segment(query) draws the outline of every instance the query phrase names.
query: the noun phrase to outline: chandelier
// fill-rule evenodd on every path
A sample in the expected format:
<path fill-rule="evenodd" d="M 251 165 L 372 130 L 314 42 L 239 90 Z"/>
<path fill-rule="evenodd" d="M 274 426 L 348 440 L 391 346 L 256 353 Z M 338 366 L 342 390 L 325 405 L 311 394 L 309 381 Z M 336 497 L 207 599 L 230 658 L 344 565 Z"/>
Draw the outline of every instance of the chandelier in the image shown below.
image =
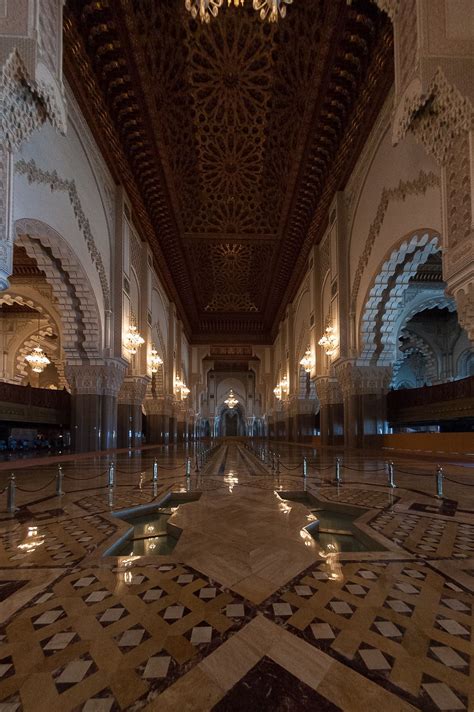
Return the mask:
<path fill-rule="evenodd" d="M 145 341 L 139 333 L 136 325 L 130 324 L 128 331 L 124 338 L 123 344 L 125 348 L 130 354 L 135 355 L 137 352 L 139 347 L 143 345 Z"/>
<path fill-rule="evenodd" d="M 163 361 L 159 355 L 154 345 L 152 345 L 151 355 L 150 356 L 149 363 L 152 375 L 158 373 L 159 366 L 163 364 Z"/>
<path fill-rule="evenodd" d="M 278 400 L 282 400 L 286 394 L 288 390 L 288 379 L 286 373 L 282 379 L 273 390 L 275 396 Z"/>
<path fill-rule="evenodd" d="M 279 16 L 283 18 L 286 16 L 287 7 L 285 6 L 292 4 L 293 0 L 253 0 L 253 9 L 257 11 L 262 21 L 277 22 Z M 219 9 L 223 6 L 225 0 L 185 0 L 185 9 L 191 13 L 193 19 L 199 18 L 203 23 L 209 23 L 212 16 L 217 17 Z M 245 0 L 227 0 L 227 6 L 235 5 L 235 7 L 244 6 Z"/>
<path fill-rule="evenodd" d="M 176 376 L 175 381 L 175 391 L 176 395 L 180 397 L 182 401 L 189 395 L 190 391 L 185 382 L 181 380 L 179 376 Z"/>
<path fill-rule="evenodd" d="M 227 399 L 223 402 L 230 408 L 228 409 L 232 409 L 239 403 L 238 399 L 236 399 L 232 389 L 230 389 L 229 395 Z"/>
<path fill-rule="evenodd" d="M 26 356 L 25 359 L 30 366 L 33 372 L 37 373 L 41 373 L 46 367 L 50 362 L 49 358 L 45 354 L 39 345 L 33 349 L 31 353 Z"/>
<path fill-rule="evenodd" d="M 314 361 L 312 357 L 310 348 L 308 347 L 305 352 L 304 356 L 303 357 L 299 362 L 306 372 L 306 373 L 310 373 L 314 365 Z"/>
<path fill-rule="evenodd" d="M 334 327 L 330 325 L 326 327 L 324 334 L 318 342 L 318 343 L 324 350 L 327 355 L 330 356 L 334 354 L 336 350 L 338 345 L 338 341 Z"/>

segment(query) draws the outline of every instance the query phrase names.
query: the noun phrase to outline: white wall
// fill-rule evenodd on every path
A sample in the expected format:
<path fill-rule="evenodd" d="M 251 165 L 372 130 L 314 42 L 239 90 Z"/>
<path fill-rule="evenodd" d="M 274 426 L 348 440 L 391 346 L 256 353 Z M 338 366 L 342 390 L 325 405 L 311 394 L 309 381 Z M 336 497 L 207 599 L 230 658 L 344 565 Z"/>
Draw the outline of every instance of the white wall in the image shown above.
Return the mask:
<path fill-rule="evenodd" d="M 24 161 L 35 169 L 28 176 L 20 174 L 16 170 L 14 188 L 14 220 L 26 218 L 42 221 L 57 231 L 68 244 L 85 269 L 95 295 L 102 320 L 104 324 L 104 299 L 98 272 L 74 211 L 69 190 L 70 182 L 74 181 L 81 208 L 89 223 L 95 244 L 104 266 L 109 288 L 111 283 L 111 271 L 114 210 L 114 184 L 72 97 L 68 91 L 69 116 L 67 136 L 61 136 L 47 123 L 40 130 L 33 133 L 30 139 L 15 156 L 15 162 Z"/>

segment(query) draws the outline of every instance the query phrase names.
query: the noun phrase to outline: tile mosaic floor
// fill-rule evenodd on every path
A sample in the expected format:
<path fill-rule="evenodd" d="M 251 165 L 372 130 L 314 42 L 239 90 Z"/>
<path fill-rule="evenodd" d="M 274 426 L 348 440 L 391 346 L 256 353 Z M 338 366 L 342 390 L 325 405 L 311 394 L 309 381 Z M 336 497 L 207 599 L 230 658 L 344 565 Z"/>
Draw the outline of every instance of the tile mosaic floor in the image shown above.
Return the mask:
<path fill-rule="evenodd" d="M 295 446 L 279 446 L 281 468 L 264 463 L 236 442 L 226 441 L 202 470 L 195 471 L 194 452 L 167 448 L 116 456 L 116 487 L 107 487 L 108 458 L 91 458 L 64 464 L 64 496 L 55 495 L 55 466 L 17 469 L 16 515 L 7 514 L 5 499 L 0 516 L 0 712 L 159 710 L 366 710 L 425 710 L 431 712 L 474 709 L 473 646 L 474 542 L 474 490 L 468 486 L 472 471 L 461 464 L 448 466 L 455 482 L 447 484 L 449 508 L 434 497 L 434 479 L 422 473 L 433 466 L 419 461 L 400 461 L 397 490 L 387 488 L 381 460 L 347 459 L 343 486 L 335 487 L 333 460 Z M 131 528 L 112 512 L 151 503 L 159 504 L 168 492 L 199 492 L 201 497 L 173 509 L 168 522 L 182 532 L 172 553 L 166 556 L 103 556 L 105 551 Z M 336 509 L 347 506 L 360 513 L 357 528 L 381 544 L 380 551 L 341 552 L 319 544 L 304 528 L 314 520 L 312 497 Z M 311 499 L 284 500 L 284 491 L 307 493 Z M 308 477 L 303 479 L 300 466 L 303 453 L 309 457 Z M 191 476 L 186 478 L 183 462 L 188 455 L 194 458 Z M 150 480 L 155 456 L 159 464 L 158 483 Z M 0 490 L 7 484 L 6 472 Z"/>

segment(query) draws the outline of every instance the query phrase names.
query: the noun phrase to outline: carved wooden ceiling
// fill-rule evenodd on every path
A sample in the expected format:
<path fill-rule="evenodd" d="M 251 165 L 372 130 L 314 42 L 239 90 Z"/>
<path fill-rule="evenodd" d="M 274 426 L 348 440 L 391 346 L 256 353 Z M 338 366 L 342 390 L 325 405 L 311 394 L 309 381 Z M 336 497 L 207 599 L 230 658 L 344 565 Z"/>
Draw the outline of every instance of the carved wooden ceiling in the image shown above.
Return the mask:
<path fill-rule="evenodd" d="M 195 342 L 270 343 L 282 314 L 300 282 L 311 245 L 322 237 L 333 192 L 343 188 L 393 80 L 391 23 L 369 0 L 307 0 L 296 0 L 278 24 L 262 23 L 248 1 L 246 8 L 223 7 L 209 26 L 195 22 L 185 10 L 183 0 L 68 0 L 65 10 L 65 71 L 117 182 L 122 182 L 132 201 L 135 220 L 153 247 L 156 265 L 182 317 L 189 337 Z"/>

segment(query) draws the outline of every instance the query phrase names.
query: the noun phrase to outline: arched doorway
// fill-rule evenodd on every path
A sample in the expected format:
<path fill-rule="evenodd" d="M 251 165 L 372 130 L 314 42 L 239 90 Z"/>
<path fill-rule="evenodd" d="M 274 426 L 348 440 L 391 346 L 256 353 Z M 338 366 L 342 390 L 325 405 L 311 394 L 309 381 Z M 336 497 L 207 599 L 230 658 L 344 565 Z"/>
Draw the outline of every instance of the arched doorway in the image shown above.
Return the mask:
<path fill-rule="evenodd" d="M 239 406 L 232 409 L 226 407 L 222 410 L 219 422 L 219 436 L 224 437 L 229 437 L 246 436 L 246 425 L 242 410 Z"/>

